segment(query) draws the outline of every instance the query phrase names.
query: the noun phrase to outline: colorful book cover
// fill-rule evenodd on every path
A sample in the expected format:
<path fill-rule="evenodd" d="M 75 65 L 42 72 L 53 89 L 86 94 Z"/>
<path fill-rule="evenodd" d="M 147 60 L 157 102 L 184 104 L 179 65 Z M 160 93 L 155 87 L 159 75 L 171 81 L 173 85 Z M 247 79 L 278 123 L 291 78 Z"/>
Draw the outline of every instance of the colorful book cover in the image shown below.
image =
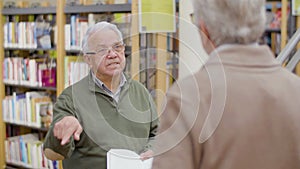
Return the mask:
<path fill-rule="evenodd" d="M 47 69 L 41 70 L 41 74 L 42 86 L 49 87 L 56 87 L 56 69 L 54 66 L 53 68 L 49 68 Z"/>

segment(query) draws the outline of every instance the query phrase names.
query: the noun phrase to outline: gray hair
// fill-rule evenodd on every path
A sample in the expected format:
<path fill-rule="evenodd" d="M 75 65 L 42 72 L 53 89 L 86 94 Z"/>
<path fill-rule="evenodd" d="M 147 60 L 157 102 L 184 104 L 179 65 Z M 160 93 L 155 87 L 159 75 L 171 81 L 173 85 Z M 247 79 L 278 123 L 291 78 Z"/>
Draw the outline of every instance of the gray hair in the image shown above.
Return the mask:
<path fill-rule="evenodd" d="M 117 33 L 117 34 L 120 38 L 120 41 L 123 41 L 122 33 L 120 31 L 117 27 L 116 25 L 109 23 L 105 21 L 101 21 L 103 22 L 99 22 L 94 25 L 90 26 L 84 36 L 82 42 L 82 53 L 84 54 L 90 50 L 88 45 L 88 41 L 92 34 L 93 35 L 96 31 L 111 30 Z"/>
<path fill-rule="evenodd" d="M 263 33 L 265 29 L 266 18 L 265 9 L 265 0 L 194 0 L 194 16 L 196 22 L 203 21 L 207 27 L 210 38 L 214 43 L 217 46 L 230 43 L 247 44 L 257 42 Z"/>

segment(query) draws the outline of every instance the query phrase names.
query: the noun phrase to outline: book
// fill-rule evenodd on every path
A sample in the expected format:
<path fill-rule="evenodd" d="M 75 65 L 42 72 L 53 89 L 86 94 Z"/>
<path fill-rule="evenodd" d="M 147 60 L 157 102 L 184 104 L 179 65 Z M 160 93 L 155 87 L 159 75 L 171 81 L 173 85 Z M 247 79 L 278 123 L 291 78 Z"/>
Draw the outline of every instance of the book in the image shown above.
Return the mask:
<path fill-rule="evenodd" d="M 82 57 L 74 56 L 67 56 L 65 57 L 64 66 L 65 88 L 77 82 L 83 78 L 88 75 L 89 69 L 88 64 L 87 64 L 83 61 Z"/>
<path fill-rule="evenodd" d="M 56 87 L 56 67 L 54 67 L 50 68 L 41 70 L 41 78 L 42 86 L 49 87 Z"/>
<path fill-rule="evenodd" d="M 45 117 L 50 116 L 50 120 L 52 120 L 52 102 L 50 97 L 48 96 L 45 96 L 43 97 L 32 98 L 31 100 L 32 112 L 31 117 L 32 121 L 32 125 L 38 127 L 45 127 L 47 126 L 42 126 L 44 122 L 42 122 L 42 117 Z M 44 123 L 49 123 L 47 122 L 46 122 Z"/>
<path fill-rule="evenodd" d="M 38 127 L 49 128 L 52 121 L 53 115 L 53 108 L 52 101 L 50 100 L 42 102 L 40 102 L 36 103 L 37 122 L 39 123 Z"/>
<path fill-rule="evenodd" d="M 30 91 L 31 92 L 27 92 L 25 93 L 26 101 L 26 111 L 27 117 L 26 119 L 27 125 L 31 125 L 36 124 L 35 121 L 36 120 L 32 117 L 35 117 L 35 104 L 33 104 L 33 100 L 36 98 L 41 98 L 46 96 L 47 95 L 46 92 Z"/>
<path fill-rule="evenodd" d="M 44 17 L 43 15 L 39 15 L 36 20 L 35 25 L 35 30 L 37 42 L 37 47 L 39 48 L 50 49 L 52 47 L 51 42 L 51 30 L 52 28 L 50 23 L 43 18 Z"/>
<path fill-rule="evenodd" d="M 139 155 L 133 151 L 126 149 L 112 149 L 107 152 L 107 169 L 122 169 L 126 168 L 135 169 L 150 169 L 152 168 L 152 164 L 153 158 L 148 159 L 143 161 L 144 160 L 141 160 Z"/>

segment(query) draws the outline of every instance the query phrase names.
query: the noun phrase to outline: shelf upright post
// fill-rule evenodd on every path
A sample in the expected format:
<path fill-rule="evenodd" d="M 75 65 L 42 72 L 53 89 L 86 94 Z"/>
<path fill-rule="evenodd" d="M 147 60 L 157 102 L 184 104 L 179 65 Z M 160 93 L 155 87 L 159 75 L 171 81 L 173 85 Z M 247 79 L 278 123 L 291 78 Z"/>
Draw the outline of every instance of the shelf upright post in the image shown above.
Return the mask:
<path fill-rule="evenodd" d="M 139 81 L 140 79 L 139 71 L 140 67 L 140 61 L 139 40 L 138 20 L 138 15 L 139 17 L 138 10 L 138 0 L 132 0 L 132 4 L 131 25 L 131 42 L 132 46 L 131 57 L 130 73 L 133 79 Z"/>
<path fill-rule="evenodd" d="M 271 33 L 271 47 L 272 51 L 276 51 L 276 45 L 277 47 L 276 43 L 276 39 L 277 33 Z M 277 2 L 271 2 L 272 4 L 272 13 L 275 14 L 276 13 L 278 9 L 277 6 Z"/>
<path fill-rule="evenodd" d="M 5 166 L 5 148 L 4 143 L 5 139 L 6 127 L 2 117 L 2 100 L 4 99 L 5 95 L 4 89 L 5 87 L 3 81 L 3 69 L 0 69 L 0 101 L 1 99 L 0 108 L 0 112 L 1 110 L 0 117 L 0 155 L 0 168 L 4 168 Z M 0 35 L 4 35 L 3 27 L 4 25 L 2 17 L 3 1 L 0 1 Z M 4 60 L 4 53 L 3 40 L 4 40 L 3 36 L 1 36 L 0 41 L 0 64 L 2 64 Z"/>
<path fill-rule="evenodd" d="M 287 12 L 288 4 L 288 0 L 281 0 L 282 5 L 281 9 L 282 13 L 281 17 L 282 15 L 281 22 L 281 51 L 283 50 L 286 45 L 287 41 Z"/>
<path fill-rule="evenodd" d="M 57 68 L 56 66 L 57 77 L 56 81 L 57 80 L 56 84 L 57 88 L 56 95 L 59 96 L 63 90 L 64 88 L 64 58 L 66 54 L 65 47 L 65 32 L 66 16 L 64 11 L 65 7 L 65 0 L 57 0 L 56 3 L 56 10 L 57 38 L 57 43 L 56 47 L 57 53 L 57 61 L 56 59 Z M 59 164 L 59 168 L 62 169 L 62 163 L 60 160 Z"/>
<path fill-rule="evenodd" d="M 56 6 L 57 5 L 56 11 L 57 29 L 57 37 L 58 37 L 56 49 L 57 49 L 57 91 L 56 96 L 60 95 L 64 88 L 64 58 L 66 54 L 65 49 L 65 29 L 64 29 L 66 21 L 66 17 L 64 11 L 65 4 L 65 0 L 57 0 Z"/>
<path fill-rule="evenodd" d="M 166 68 L 167 58 L 168 53 L 167 50 L 167 34 L 165 33 L 157 33 L 157 39 L 156 37 L 157 43 L 156 41 L 157 47 L 157 52 L 156 77 L 156 98 L 157 112 L 160 114 L 162 110 L 162 106 L 163 100 L 164 99 L 167 88 L 166 80 L 167 78 L 167 72 Z"/>

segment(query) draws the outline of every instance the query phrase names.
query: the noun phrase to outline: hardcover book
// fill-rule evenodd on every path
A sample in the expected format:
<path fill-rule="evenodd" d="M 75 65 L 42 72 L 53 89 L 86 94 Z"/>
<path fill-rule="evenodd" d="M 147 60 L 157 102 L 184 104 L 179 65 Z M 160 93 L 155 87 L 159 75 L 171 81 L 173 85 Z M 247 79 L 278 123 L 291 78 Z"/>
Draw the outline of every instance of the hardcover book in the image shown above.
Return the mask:
<path fill-rule="evenodd" d="M 126 149 L 111 149 L 107 154 L 107 169 L 122 169 L 126 168 L 131 169 L 151 169 L 152 165 L 153 158 L 148 159 L 143 161 L 144 160 L 141 160 L 139 155 L 136 153 L 130 150 Z"/>

